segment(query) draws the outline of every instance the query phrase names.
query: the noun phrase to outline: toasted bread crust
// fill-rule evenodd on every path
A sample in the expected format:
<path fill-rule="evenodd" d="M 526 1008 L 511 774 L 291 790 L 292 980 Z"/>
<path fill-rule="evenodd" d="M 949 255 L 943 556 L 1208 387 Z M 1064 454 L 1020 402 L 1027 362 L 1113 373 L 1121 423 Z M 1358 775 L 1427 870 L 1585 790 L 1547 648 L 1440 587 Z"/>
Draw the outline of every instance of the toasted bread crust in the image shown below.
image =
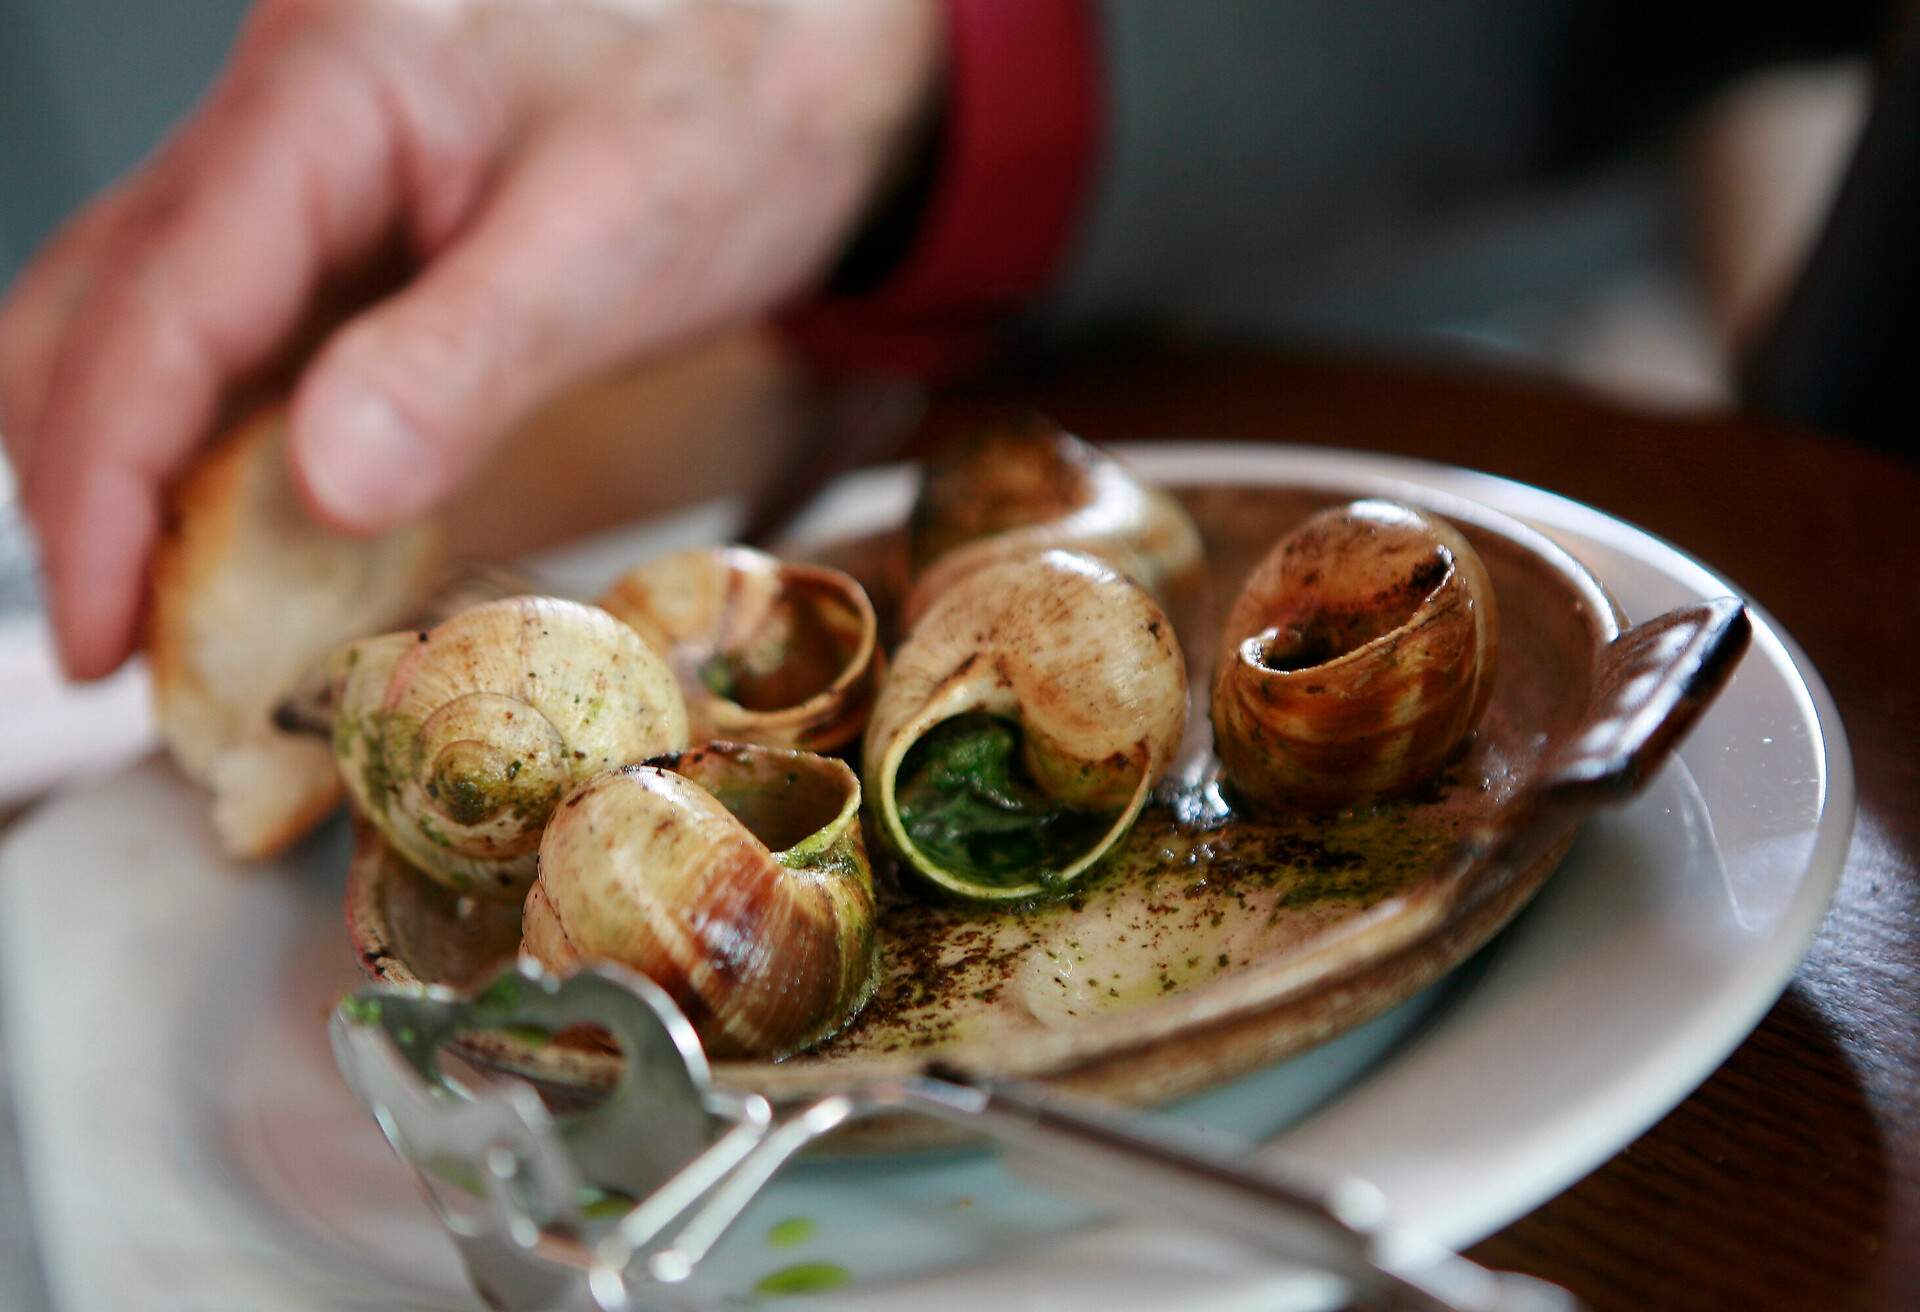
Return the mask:
<path fill-rule="evenodd" d="M 206 783 L 211 762 L 208 749 L 217 736 L 190 722 L 195 714 L 213 714 L 225 720 L 224 708 L 206 692 L 194 661 L 189 634 L 205 577 L 228 565 L 227 556 L 236 537 L 242 499 L 240 489 L 248 460 L 259 458 L 259 446 L 272 439 L 274 419 L 263 413 L 232 430 L 210 445 L 171 492 L 161 538 L 150 563 L 150 600 L 144 644 L 159 732 L 184 771 L 198 782 Z"/>
<path fill-rule="evenodd" d="M 250 859 L 273 855 L 304 835 L 338 803 L 340 783 L 325 744 L 285 734 L 271 723 L 272 706 L 303 672 L 340 642 L 398 624 L 430 586 L 439 561 L 437 529 L 419 524 L 368 541 L 343 538 L 311 521 L 295 492 L 282 449 L 283 411 L 258 412 L 210 445 L 172 492 L 163 536 L 151 563 L 151 596 L 145 640 L 158 730 L 185 774 L 213 790 L 216 827 L 229 854 Z"/>

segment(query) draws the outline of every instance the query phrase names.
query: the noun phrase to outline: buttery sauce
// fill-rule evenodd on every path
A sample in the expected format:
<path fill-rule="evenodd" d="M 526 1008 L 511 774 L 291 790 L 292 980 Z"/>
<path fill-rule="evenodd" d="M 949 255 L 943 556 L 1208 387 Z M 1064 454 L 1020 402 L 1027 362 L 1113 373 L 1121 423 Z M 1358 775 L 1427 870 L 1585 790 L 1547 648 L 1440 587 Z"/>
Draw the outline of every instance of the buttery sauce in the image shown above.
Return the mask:
<path fill-rule="evenodd" d="M 933 1049 L 1032 1026 L 1050 1029 L 1146 1004 L 1308 945 L 1446 866 L 1459 841 L 1459 815 L 1436 801 L 1388 803 L 1327 818 L 1269 822 L 1232 815 L 1212 784 L 1161 790 L 1126 838 L 1064 898 L 1044 903 L 986 907 L 926 901 L 894 889 L 882 901 L 882 978 L 871 1000 L 846 1028 L 813 1051 L 820 1056 Z"/>

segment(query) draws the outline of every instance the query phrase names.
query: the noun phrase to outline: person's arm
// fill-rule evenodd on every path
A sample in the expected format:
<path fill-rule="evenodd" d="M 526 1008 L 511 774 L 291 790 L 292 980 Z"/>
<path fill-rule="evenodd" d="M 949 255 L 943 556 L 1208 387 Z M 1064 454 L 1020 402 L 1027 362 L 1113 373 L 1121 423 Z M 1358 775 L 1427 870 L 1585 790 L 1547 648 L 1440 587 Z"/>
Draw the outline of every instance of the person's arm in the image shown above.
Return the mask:
<path fill-rule="evenodd" d="M 972 363 L 1013 339 L 1040 340 L 1097 325 L 1175 323 L 1189 328 L 1406 339 L 1426 327 L 1498 320 L 1505 308 L 1576 305 L 1650 252 L 1659 239 L 1659 144 L 1724 79 L 1782 53 L 1846 49 L 1870 35 L 1885 0 L 1680 7 L 1641 0 L 1182 0 L 949 0 L 954 81 L 922 233 L 880 289 L 802 316 L 796 339 L 830 363 L 915 368 Z M 1579 175 L 1639 158 L 1639 168 L 1609 180 Z"/>
<path fill-rule="evenodd" d="M 1537 168 L 1553 152 L 1554 97 L 1575 23 L 1576 0 L 1423 0 L 1361 7 L 1332 0 L 948 0 L 951 85 L 918 234 L 878 289 L 811 308 L 796 321 L 795 339 L 827 363 L 920 370 L 973 364 L 1031 328 L 1041 336 L 1120 320 L 1271 325 L 1288 309 L 1351 277 L 1378 251 Z"/>
<path fill-rule="evenodd" d="M 989 358 L 1054 286 L 1083 231 L 1102 152 L 1107 113 L 1096 0 L 945 0 L 945 62 L 938 116 L 898 197 L 851 252 L 834 287 L 786 320 L 790 337 L 817 362 L 832 367 L 915 374 L 954 372 Z"/>

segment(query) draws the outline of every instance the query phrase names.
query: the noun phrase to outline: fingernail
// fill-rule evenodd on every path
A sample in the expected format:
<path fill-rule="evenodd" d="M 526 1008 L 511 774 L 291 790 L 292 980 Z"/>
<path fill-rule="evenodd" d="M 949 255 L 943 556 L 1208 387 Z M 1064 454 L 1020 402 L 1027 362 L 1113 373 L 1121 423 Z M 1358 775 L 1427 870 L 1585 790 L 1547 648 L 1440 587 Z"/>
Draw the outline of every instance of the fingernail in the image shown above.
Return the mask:
<path fill-rule="evenodd" d="M 319 409 L 301 440 L 302 471 L 312 497 L 326 516 L 348 527 L 371 529 L 383 527 L 420 509 L 431 494 L 432 465 L 429 447 L 389 401 L 375 392 L 356 392 L 334 399 Z"/>

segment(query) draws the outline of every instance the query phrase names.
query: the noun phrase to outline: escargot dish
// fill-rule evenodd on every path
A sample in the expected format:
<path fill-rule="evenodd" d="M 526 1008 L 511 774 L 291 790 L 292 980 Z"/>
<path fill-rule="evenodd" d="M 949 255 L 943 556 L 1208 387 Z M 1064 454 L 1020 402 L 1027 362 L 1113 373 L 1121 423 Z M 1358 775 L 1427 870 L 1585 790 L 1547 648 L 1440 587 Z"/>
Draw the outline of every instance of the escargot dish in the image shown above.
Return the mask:
<path fill-rule="evenodd" d="M 1171 626 L 1152 598 L 1136 583 L 1090 555 L 1053 551 L 982 566 L 942 593 L 902 647 L 876 704 L 864 746 L 864 775 L 884 837 L 912 869 L 949 893 L 992 901 L 1027 898 L 1065 887 L 1127 832 L 1180 740 L 1186 715 L 1186 668 Z"/>
<path fill-rule="evenodd" d="M 402 856 L 425 873 L 462 893 L 518 900 L 531 884 L 540 832 L 555 804 L 572 786 L 603 770 L 685 746 L 687 713 L 672 673 L 631 628 L 595 607 L 554 598 L 523 596 L 489 602 L 458 613 L 429 631 L 392 633 L 351 645 L 333 658 L 341 683 L 333 732 L 336 761 L 358 807 Z"/>
<path fill-rule="evenodd" d="M 934 599 L 961 578 L 987 564 L 1057 548 L 1093 554 L 1138 581 L 1164 603 L 1169 589 L 1199 569 L 1203 554 L 1200 536 L 1190 515 L 1172 496 L 1147 484 L 1114 457 L 1064 431 L 1042 415 L 1011 415 L 942 452 L 928 467 L 909 518 L 908 561 L 911 585 L 904 609 L 910 627 Z"/>
<path fill-rule="evenodd" d="M 1253 572 L 1228 617 L 1213 686 L 1212 718 L 1217 750 L 1236 796 L 1261 807 L 1334 807 L 1402 790 L 1427 778 L 1456 752 L 1492 696 L 1500 624 L 1492 584 L 1477 553 L 1451 524 L 1395 502 L 1365 500 L 1318 513 L 1278 543 Z"/>
<path fill-rule="evenodd" d="M 1344 1032 L 1425 989 L 1506 925 L 1550 876 L 1592 807 L 1620 800 L 1646 781 L 1734 668 L 1744 636 L 1738 600 L 1703 601 L 1630 626 L 1600 582 L 1540 532 L 1430 481 L 1420 494 L 1447 516 L 1376 498 L 1424 486 L 1407 468 L 1283 447 L 1140 452 L 1140 468 L 1173 484 L 1158 492 L 1058 431 L 980 433 L 977 449 L 1013 452 L 997 473 L 960 451 L 928 477 L 906 525 L 916 481 L 903 471 L 867 473 L 826 504 L 846 520 L 803 544 L 808 558 L 858 581 L 883 627 L 921 605 L 877 681 L 866 724 L 832 756 L 695 735 L 743 732 L 733 714 L 778 716 L 839 684 L 865 641 L 865 610 L 840 590 L 793 593 L 791 568 L 725 547 L 669 558 L 603 595 L 610 610 L 519 597 L 337 652 L 336 747 L 359 804 L 346 897 L 349 934 L 365 970 L 394 987 L 474 987 L 517 956 L 562 974 L 599 959 L 656 979 L 691 1017 L 724 1085 L 788 1103 L 946 1063 L 1144 1105 L 1201 1091 Z M 527 1035 L 506 1026 L 454 1040 L 467 1061 L 528 1077 L 569 1109 L 622 1079 L 623 1062 L 591 1024 Z M 1190 531 L 1086 538 L 1082 552 L 1054 536 L 1087 508 L 1080 489 L 1123 478 L 1143 504 L 1171 505 Z M 851 1133 L 886 1148 L 926 1143 L 938 1130 L 885 1117 Z M 807 677 L 760 697 L 785 643 L 803 650 Z M 1211 706 L 1188 716 L 1188 671 L 1206 671 Z M 788 722 L 789 742 L 827 741 L 811 711 Z"/>
<path fill-rule="evenodd" d="M 780 1056 L 809 1045 L 843 1024 L 869 995 L 875 978 L 876 910 L 859 818 L 860 786 L 850 767 L 832 758 L 770 747 L 714 745 L 597 775 L 572 792 L 553 815 L 540 844 L 540 873 L 526 900 L 523 951 L 551 969 L 567 973 L 588 960 L 613 960 L 637 969 L 659 983 L 689 1015 L 710 1054 Z"/>
<path fill-rule="evenodd" d="M 678 552 L 630 570 L 599 598 L 599 605 L 637 630 L 674 668 L 688 705 L 693 741 L 716 739 L 827 751 L 843 745 L 859 734 L 870 707 L 881 662 L 874 609 L 860 583 L 838 570 L 784 562 L 746 547 L 721 547 Z"/>

